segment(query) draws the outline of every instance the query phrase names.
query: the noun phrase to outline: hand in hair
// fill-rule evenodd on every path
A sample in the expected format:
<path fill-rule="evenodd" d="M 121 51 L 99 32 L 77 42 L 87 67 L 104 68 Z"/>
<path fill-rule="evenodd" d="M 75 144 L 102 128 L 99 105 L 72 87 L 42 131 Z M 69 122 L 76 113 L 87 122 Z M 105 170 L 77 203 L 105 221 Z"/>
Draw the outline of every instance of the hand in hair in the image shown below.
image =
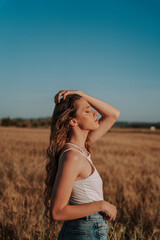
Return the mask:
<path fill-rule="evenodd" d="M 54 100 L 55 104 L 59 103 L 61 99 L 60 99 L 62 95 L 64 101 L 67 95 L 75 94 L 77 94 L 81 95 L 81 91 L 75 90 L 61 90 L 55 95 Z"/>

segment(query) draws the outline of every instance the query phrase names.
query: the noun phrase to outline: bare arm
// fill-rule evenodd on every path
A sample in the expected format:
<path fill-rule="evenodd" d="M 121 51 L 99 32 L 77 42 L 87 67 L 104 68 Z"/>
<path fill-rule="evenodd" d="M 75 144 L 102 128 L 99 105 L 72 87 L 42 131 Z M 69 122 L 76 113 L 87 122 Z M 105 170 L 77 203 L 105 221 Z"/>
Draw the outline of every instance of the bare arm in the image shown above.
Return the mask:
<path fill-rule="evenodd" d="M 88 95 L 85 93 L 81 91 L 78 91 L 80 95 L 86 99 L 95 110 L 99 112 L 102 117 L 105 118 L 112 117 L 116 119 L 119 118 L 120 112 L 119 110 L 115 108 L 111 105 L 105 102 L 104 102 L 101 100 L 92 96 Z"/>
<path fill-rule="evenodd" d="M 99 139 L 101 137 L 112 127 L 119 117 L 120 115 L 120 111 L 109 104 L 100 100 L 100 99 L 90 96 L 81 91 L 79 91 L 79 94 L 87 100 L 92 107 L 100 113 L 102 117 L 99 120 L 99 128 L 95 130 L 91 130 L 88 134 L 88 137 L 92 143 L 93 143 Z"/>
<path fill-rule="evenodd" d="M 96 201 L 89 203 L 78 205 L 67 205 L 62 208 L 55 217 L 55 220 L 61 220 L 59 221 L 75 219 L 90 215 L 97 212 L 102 211 L 102 204 L 103 200 L 101 201 Z"/>
<path fill-rule="evenodd" d="M 53 218 L 58 221 L 69 220 L 79 218 L 95 213 L 99 211 L 102 211 L 102 204 L 103 200 L 79 205 L 68 205 L 68 203 L 74 182 L 76 178 L 82 169 L 81 159 L 80 158 L 80 154 L 74 151 L 68 151 L 63 154 L 63 155 L 61 159 L 61 165 L 59 166 L 54 186 L 52 192 L 51 200 L 50 213 Z"/>

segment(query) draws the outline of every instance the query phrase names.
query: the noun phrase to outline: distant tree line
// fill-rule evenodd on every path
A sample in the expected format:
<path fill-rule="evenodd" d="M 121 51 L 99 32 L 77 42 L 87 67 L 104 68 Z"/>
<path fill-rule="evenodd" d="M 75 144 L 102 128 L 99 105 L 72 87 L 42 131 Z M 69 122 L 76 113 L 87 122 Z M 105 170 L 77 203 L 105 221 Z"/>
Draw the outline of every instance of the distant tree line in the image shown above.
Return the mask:
<path fill-rule="evenodd" d="M 14 119 L 10 119 L 9 117 L 5 118 L 2 118 L 0 121 L 0 126 L 8 126 L 25 127 L 23 128 L 27 127 L 38 128 L 36 127 L 46 128 L 50 127 L 51 123 L 51 118 L 47 117 L 47 118 L 27 119 L 19 118 Z M 143 122 L 134 122 L 120 121 L 116 121 L 116 122 L 113 126 L 113 127 L 128 128 L 149 128 L 153 126 L 157 129 L 160 129 L 160 122 L 147 122 L 149 123 Z"/>
<path fill-rule="evenodd" d="M 50 126 L 51 124 L 51 120 L 50 118 L 44 119 L 23 119 L 19 118 L 15 119 L 11 119 L 8 117 L 6 118 L 2 118 L 0 121 L 0 125 L 3 126 L 9 126 L 24 127 L 24 128 L 27 127 L 34 127 L 32 128 L 42 127 L 46 128 Z"/>
<path fill-rule="evenodd" d="M 118 122 L 118 120 L 115 124 L 118 126 L 116 127 L 127 128 L 146 128 L 144 129 L 148 128 L 149 130 L 153 125 L 156 129 L 160 129 L 160 122 L 132 122 L 122 121 Z"/>

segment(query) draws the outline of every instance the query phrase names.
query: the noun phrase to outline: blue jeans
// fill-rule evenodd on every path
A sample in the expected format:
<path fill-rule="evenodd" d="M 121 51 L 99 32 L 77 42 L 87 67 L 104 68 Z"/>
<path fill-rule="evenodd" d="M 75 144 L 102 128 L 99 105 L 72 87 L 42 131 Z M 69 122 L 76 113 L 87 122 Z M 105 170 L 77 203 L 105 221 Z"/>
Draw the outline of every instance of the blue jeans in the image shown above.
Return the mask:
<path fill-rule="evenodd" d="M 76 219 L 70 220 L 65 220 L 59 233 L 58 232 L 58 236 L 57 240 L 107 240 L 107 233 L 109 229 L 109 224 L 107 220 L 103 218 L 103 214 L 102 212 L 98 212 L 88 216 Z"/>

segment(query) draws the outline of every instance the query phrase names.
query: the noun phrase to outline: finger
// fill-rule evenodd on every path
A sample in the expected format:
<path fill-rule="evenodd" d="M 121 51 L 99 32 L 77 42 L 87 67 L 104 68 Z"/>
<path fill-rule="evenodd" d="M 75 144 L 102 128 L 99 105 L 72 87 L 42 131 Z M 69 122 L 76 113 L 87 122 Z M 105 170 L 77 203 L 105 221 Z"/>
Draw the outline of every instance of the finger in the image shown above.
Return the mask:
<path fill-rule="evenodd" d="M 62 90 L 58 97 L 58 102 L 60 102 L 60 99 L 62 95 L 65 95 L 63 94 L 69 91 L 67 90 Z M 63 100 L 64 100 L 64 99 L 63 98 Z"/>
<path fill-rule="evenodd" d="M 63 94 L 63 100 L 65 100 L 67 95 L 70 93 L 67 91 Z"/>
<path fill-rule="evenodd" d="M 58 94 L 63 92 L 64 91 L 66 90 L 60 90 L 58 93 Z"/>
<path fill-rule="evenodd" d="M 110 219 L 111 222 L 114 218 L 114 217 L 113 215 Z"/>
<path fill-rule="evenodd" d="M 67 95 L 69 94 L 69 91 L 66 91 L 62 93 L 63 97 L 63 100 L 65 100 Z"/>
<path fill-rule="evenodd" d="M 59 104 L 61 96 L 61 95 L 64 93 L 62 92 L 66 90 L 62 90 L 60 91 L 59 92 L 57 97 L 57 101 Z"/>
<path fill-rule="evenodd" d="M 65 90 L 61 90 L 55 95 L 54 100 L 56 105 L 58 102 L 58 97 L 61 92 Z"/>
<path fill-rule="evenodd" d="M 73 94 L 77 92 L 76 90 L 62 90 L 58 92 L 60 93 L 59 94 L 58 103 L 60 100 L 60 98 L 63 94 L 63 100 L 65 100 L 67 95 L 71 93 Z M 65 95 L 65 93 L 66 93 L 66 94 Z"/>
<path fill-rule="evenodd" d="M 57 103 L 59 103 L 61 95 L 63 90 L 61 90 L 57 93 L 56 97 Z"/>

